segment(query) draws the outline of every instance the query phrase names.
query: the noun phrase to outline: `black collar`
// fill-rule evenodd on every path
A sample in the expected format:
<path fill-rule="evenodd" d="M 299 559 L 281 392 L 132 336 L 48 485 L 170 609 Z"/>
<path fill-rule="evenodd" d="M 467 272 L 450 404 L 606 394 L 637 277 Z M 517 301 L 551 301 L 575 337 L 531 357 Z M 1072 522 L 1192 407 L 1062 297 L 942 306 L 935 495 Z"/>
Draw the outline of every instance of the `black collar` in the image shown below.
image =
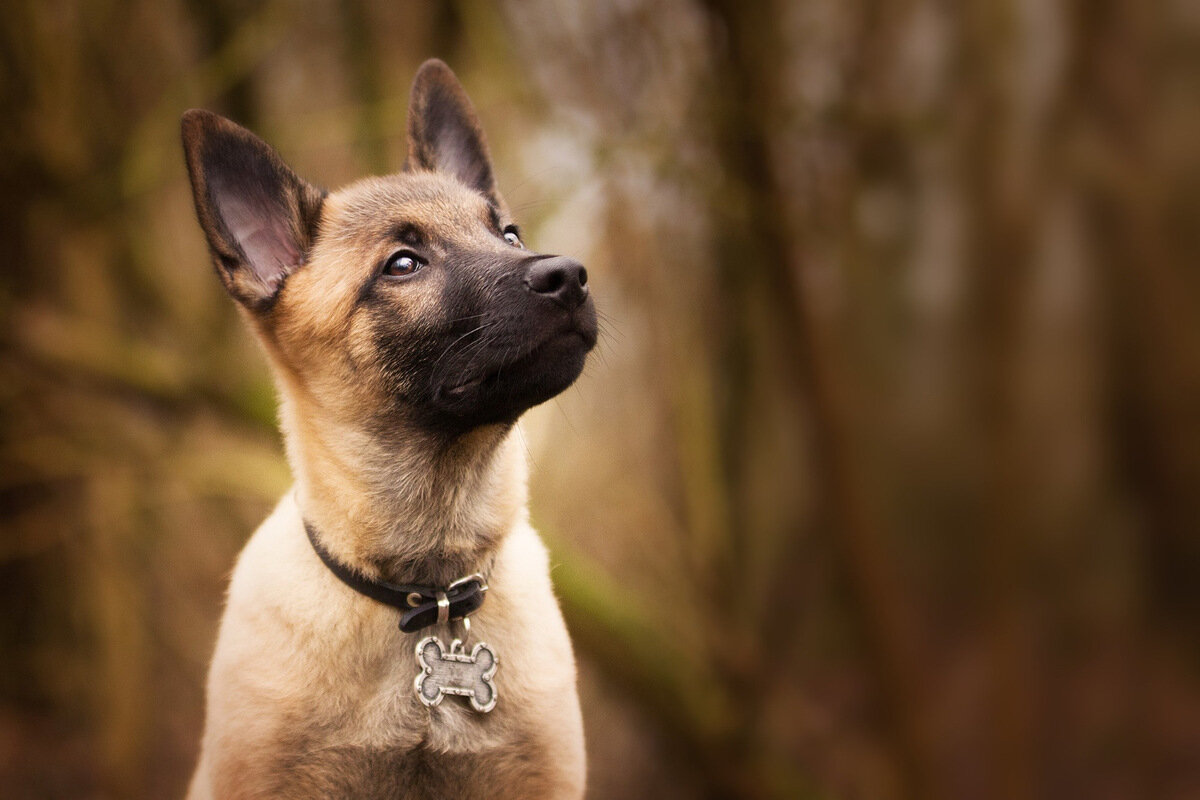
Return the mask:
<path fill-rule="evenodd" d="M 465 618 L 482 606 L 488 586 L 481 574 L 474 574 L 458 579 L 444 588 L 417 584 L 397 584 L 367 578 L 336 559 L 319 541 L 313 527 L 305 521 L 305 528 L 312 547 L 329 570 L 346 585 L 367 597 L 403 611 L 398 627 L 408 634 L 431 626 Z"/>

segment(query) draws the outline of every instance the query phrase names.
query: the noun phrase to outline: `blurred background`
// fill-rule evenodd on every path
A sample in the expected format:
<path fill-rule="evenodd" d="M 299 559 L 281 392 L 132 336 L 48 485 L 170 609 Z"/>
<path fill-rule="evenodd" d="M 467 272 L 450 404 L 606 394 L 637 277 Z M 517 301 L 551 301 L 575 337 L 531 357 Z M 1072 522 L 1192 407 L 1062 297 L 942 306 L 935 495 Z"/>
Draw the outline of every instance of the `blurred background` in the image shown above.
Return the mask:
<path fill-rule="evenodd" d="M 41 0 L 0 6 L 0 792 L 7 798 L 180 798 L 198 752 L 205 675 L 228 574 L 241 544 L 289 485 L 265 363 L 212 272 L 186 184 L 176 125 L 184 108 L 206 106 L 255 129 L 304 176 L 329 188 L 401 165 L 408 84 L 424 57 L 447 59 L 469 89 L 489 134 L 501 184 L 532 248 L 583 258 L 605 319 L 602 343 L 577 387 L 526 416 L 534 517 L 553 552 L 555 581 L 580 655 L 592 798 L 911 798 L 1198 798 L 1200 790 L 1200 4 L 1186 0 L 785 0 L 409 1 L 386 0 Z"/>

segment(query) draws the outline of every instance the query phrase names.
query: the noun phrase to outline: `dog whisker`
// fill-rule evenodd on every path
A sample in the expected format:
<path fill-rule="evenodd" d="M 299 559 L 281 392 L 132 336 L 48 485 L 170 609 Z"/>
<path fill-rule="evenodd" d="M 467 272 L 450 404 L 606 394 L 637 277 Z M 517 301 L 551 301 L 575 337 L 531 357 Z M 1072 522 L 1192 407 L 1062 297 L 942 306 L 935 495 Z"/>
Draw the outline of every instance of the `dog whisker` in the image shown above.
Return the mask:
<path fill-rule="evenodd" d="M 440 356 L 435 361 L 433 365 L 434 370 L 459 342 L 472 335 L 479 333 L 496 324 L 494 321 L 490 323 L 485 323 L 474 328 L 461 335 L 454 340 L 445 348 Z"/>

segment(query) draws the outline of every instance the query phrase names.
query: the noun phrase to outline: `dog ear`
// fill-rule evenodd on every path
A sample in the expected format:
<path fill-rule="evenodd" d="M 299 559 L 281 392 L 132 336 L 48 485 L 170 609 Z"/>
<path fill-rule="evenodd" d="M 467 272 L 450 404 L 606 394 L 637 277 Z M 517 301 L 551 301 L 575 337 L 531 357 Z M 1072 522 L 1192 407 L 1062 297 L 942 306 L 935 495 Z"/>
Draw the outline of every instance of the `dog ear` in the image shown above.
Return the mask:
<path fill-rule="evenodd" d="M 495 186 L 494 176 L 486 139 L 471 102 L 452 70 L 441 60 L 429 59 L 420 67 L 414 79 L 408 113 L 408 154 L 404 170 L 425 169 L 450 174 L 484 195 L 494 204 L 502 208 L 503 202 Z"/>
<path fill-rule="evenodd" d="M 182 115 L 182 140 L 196 208 L 219 274 L 230 294 L 252 310 L 264 310 L 275 299 L 287 276 L 302 264 L 315 234 L 324 193 L 299 178 L 270 146 L 243 127 L 211 112 L 193 109 Z"/>

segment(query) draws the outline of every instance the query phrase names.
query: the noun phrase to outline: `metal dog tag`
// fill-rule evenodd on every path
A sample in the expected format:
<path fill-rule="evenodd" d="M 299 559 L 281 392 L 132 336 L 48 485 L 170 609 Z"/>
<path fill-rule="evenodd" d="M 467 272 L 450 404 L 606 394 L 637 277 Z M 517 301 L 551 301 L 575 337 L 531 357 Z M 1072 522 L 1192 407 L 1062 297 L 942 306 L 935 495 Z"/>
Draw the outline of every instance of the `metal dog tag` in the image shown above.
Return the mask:
<path fill-rule="evenodd" d="M 417 696 L 426 707 L 436 707 L 446 694 L 468 697 L 473 708 L 480 712 L 489 712 L 496 705 L 497 695 L 493 679 L 498 667 L 497 656 L 490 646 L 481 642 L 476 644 L 470 653 L 463 652 L 461 641 L 455 638 L 448 651 L 435 635 L 421 639 L 416 648 L 416 655 L 421 668 L 414 683 Z"/>

